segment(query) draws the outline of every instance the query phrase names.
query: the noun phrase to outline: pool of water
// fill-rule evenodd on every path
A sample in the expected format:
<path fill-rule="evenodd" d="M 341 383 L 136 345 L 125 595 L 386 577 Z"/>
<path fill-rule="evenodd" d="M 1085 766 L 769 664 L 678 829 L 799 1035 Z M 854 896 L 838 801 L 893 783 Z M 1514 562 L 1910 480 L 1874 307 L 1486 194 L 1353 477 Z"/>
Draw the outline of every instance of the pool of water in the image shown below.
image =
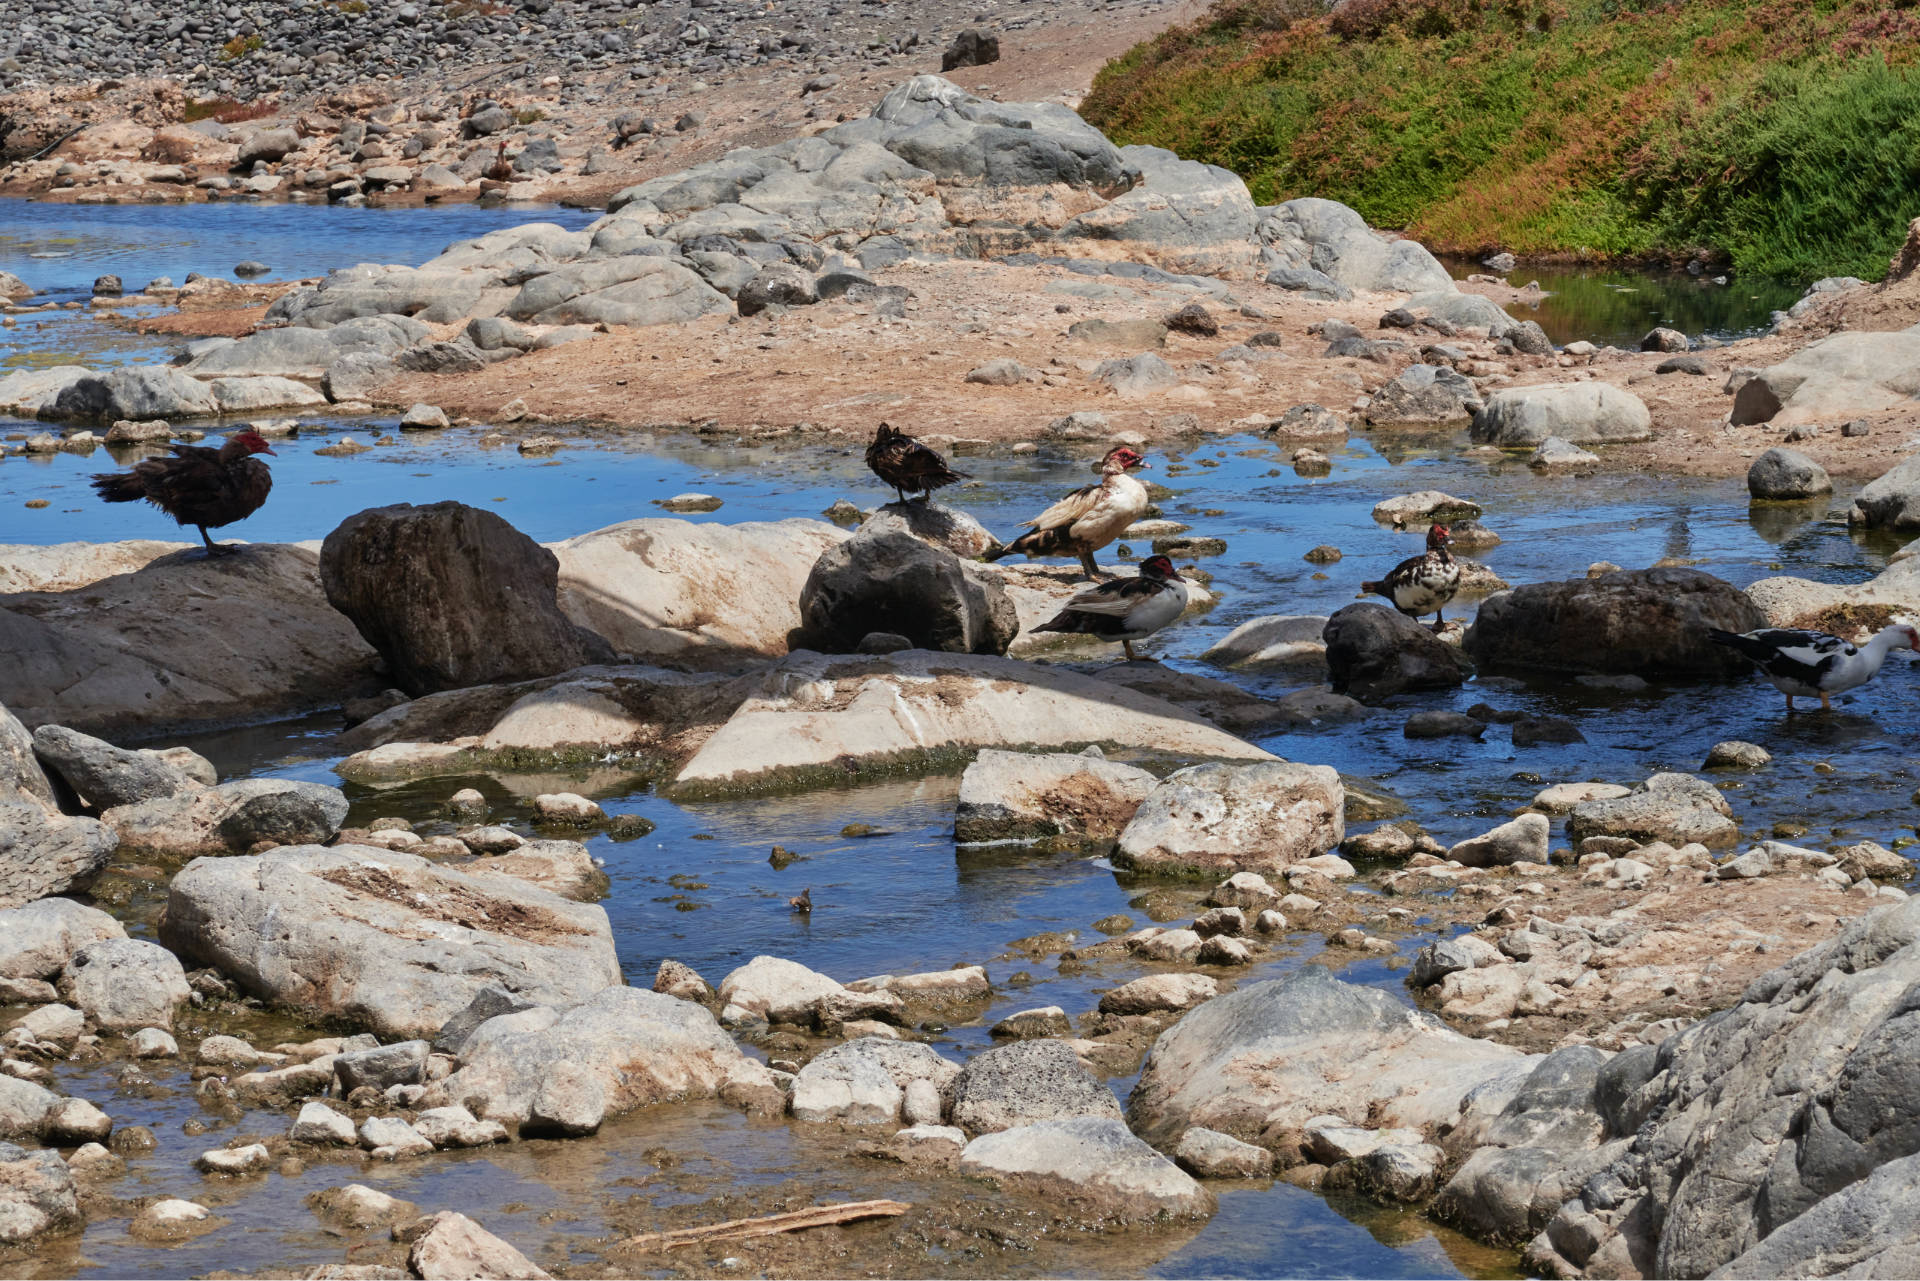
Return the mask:
<path fill-rule="evenodd" d="M 1519 300 L 1505 306 L 1516 318 L 1536 320 L 1557 345 L 1579 340 L 1634 349 L 1649 330 L 1663 325 L 1693 337 L 1725 341 L 1762 334 L 1772 327 L 1772 313 L 1791 307 L 1805 292 L 1802 284 L 1764 277 L 1720 276 L 1711 271 L 1697 277 L 1682 271 L 1661 271 L 1614 267 L 1554 266 L 1521 264 L 1506 276 L 1517 287 L 1535 280 L 1544 294 L 1537 301 Z M 1457 280 L 1489 270 L 1473 260 L 1447 259 L 1445 264 Z"/>

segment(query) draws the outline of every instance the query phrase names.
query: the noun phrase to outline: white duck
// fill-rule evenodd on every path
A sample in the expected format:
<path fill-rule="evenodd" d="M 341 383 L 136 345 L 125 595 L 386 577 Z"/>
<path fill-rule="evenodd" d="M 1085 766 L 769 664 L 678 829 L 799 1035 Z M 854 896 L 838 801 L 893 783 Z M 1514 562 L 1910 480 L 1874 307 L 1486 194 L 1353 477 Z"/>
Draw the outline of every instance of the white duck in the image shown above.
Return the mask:
<path fill-rule="evenodd" d="M 1713 629 L 1711 639 L 1751 658 L 1770 682 L 1786 695 L 1788 712 L 1793 711 L 1794 697 L 1819 697 L 1823 709 L 1831 710 L 1830 696 L 1866 684 L 1878 673 L 1888 653 L 1895 648 L 1920 649 L 1920 631 L 1909 625 L 1893 623 L 1859 646 L 1838 636 L 1812 630 L 1790 629 L 1764 629 L 1742 634 Z"/>
<path fill-rule="evenodd" d="M 1151 635 L 1181 617 L 1189 602 L 1189 587 L 1166 556 L 1153 556 L 1142 563 L 1138 577 L 1114 579 L 1083 589 L 1070 599 L 1058 615 L 1035 631 L 1086 634 L 1121 643 L 1129 661 L 1137 659 L 1131 643 Z"/>
<path fill-rule="evenodd" d="M 1124 445 L 1110 450 L 1101 463 L 1102 483 L 1082 487 L 1058 501 L 1031 522 L 1033 528 L 1006 544 L 986 553 L 984 560 L 995 561 L 1015 552 L 1031 557 L 1077 555 L 1089 580 L 1101 578 L 1093 554 L 1117 539 L 1128 527 L 1143 517 L 1150 504 L 1150 495 L 1145 485 L 1127 473 L 1149 467 L 1142 455 Z"/>

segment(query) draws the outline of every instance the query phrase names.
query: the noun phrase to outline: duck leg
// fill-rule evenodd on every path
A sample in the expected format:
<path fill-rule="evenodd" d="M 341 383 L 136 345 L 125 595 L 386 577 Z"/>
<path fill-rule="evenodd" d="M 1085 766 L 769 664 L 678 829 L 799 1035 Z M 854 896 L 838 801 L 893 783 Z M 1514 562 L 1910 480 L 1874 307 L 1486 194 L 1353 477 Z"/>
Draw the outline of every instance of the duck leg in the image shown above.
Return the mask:
<path fill-rule="evenodd" d="M 1831 712 L 1832 708 L 1829 694 L 1823 690 L 1820 695 L 1822 710 Z"/>
<path fill-rule="evenodd" d="M 1078 553 L 1086 577 L 1093 581 L 1099 581 L 1102 577 L 1096 563 L 1093 553 L 1090 549 L 1082 548 Z"/>
<path fill-rule="evenodd" d="M 205 526 L 195 526 L 201 534 L 206 549 L 205 557 L 209 559 L 224 556 L 236 554 L 237 548 L 213 543 Z"/>
<path fill-rule="evenodd" d="M 903 505 L 907 502 L 907 498 L 903 489 L 896 485 L 897 501 Z"/>
<path fill-rule="evenodd" d="M 1794 706 L 1793 695 L 1786 693 L 1786 707 L 1789 715 L 1793 714 L 1796 710 Z"/>
<path fill-rule="evenodd" d="M 1128 661 L 1138 661 L 1138 657 L 1133 648 L 1130 640 L 1123 640 L 1122 645 Z"/>

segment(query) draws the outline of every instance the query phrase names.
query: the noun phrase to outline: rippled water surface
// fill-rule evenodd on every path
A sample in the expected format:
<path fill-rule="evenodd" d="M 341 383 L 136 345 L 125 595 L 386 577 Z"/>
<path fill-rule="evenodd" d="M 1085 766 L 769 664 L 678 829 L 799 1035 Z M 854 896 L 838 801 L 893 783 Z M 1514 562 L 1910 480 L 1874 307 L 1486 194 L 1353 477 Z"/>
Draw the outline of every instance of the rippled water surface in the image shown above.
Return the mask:
<path fill-rule="evenodd" d="M 986 1026 L 1011 1011 L 1056 1003 L 1076 1016 L 1124 974 L 1080 968 L 1011 944 L 1046 931 L 1078 932 L 1114 912 L 1148 920 L 1147 890 L 1094 859 L 954 848 L 950 775 L 766 800 L 676 805 L 630 776 L 611 773 L 421 783 L 383 793 L 351 788 L 357 822 L 392 813 L 428 820 L 455 786 L 480 785 L 504 821 L 521 822 L 533 793 L 568 787 L 658 824 L 640 840 L 590 839 L 613 883 L 606 905 L 629 980 L 646 985 L 665 956 L 689 963 L 713 981 L 757 953 L 786 956 L 839 978 L 984 962 L 998 993 L 982 1021 L 948 1032 L 940 1049 L 961 1058 L 987 1044 Z M 1169 488 L 1162 513 L 1228 545 L 1205 561 L 1219 604 L 1144 647 L 1171 665 L 1278 696 L 1309 678 L 1219 671 L 1198 657 L 1237 623 L 1265 614 L 1328 614 L 1419 544 L 1370 519 L 1380 498 L 1431 487 L 1480 502 L 1502 543 L 1475 556 L 1512 584 L 1581 575 L 1597 559 L 1632 567 L 1677 557 L 1741 585 L 1782 571 L 1838 583 L 1872 576 L 1894 544 L 1852 537 L 1841 517 L 1848 495 L 1794 508 L 1750 509 L 1738 482 L 1632 476 L 1545 479 L 1514 463 L 1461 460 L 1454 441 L 1356 435 L 1334 454 L 1330 477 L 1300 479 L 1272 443 L 1242 436 L 1154 450 L 1152 478 Z M 1660 686 L 1628 694 L 1551 677 L 1400 698 L 1361 722 L 1259 739 L 1274 752 L 1373 780 L 1445 842 L 1500 822 L 1545 782 L 1593 778 L 1632 783 L 1661 768 L 1696 769 L 1712 742 L 1736 736 L 1768 747 L 1776 765 L 1728 794 L 1743 823 L 1796 818 L 1819 844 L 1830 836 L 1886 841 L 1911 830 L 1916 717 L 1912 666 L 1898 655 L 1878 682 L 1844 698 L 1836 715 L 1785 717 L 1780 696 L 1762 683 Z M 195 1153 L 238 1132 L 278 1133 L 286 1118 L 255 1113 L 197 1140 L 179 1131 L 199 1111 L 179 1073 L 156 1072 L 161 1098 L 116 1095 L 102 1068 L 63 1077 L 122 1121 L 154 1125 L 162 1140 L 119 1193 L 205 1197 L 232 1226 L 177 1249 L 130 1241 L 123 1218 L 99 1217 L 81 1241 L 26 1268 L 33 1275 L 171 1275 L 337 1263 L 361 1246 L 320 1230 L 300 1198 L 354 1177 L 434 1209 L 458 1205 L 547 1265 L 594 1262 L 632 1195 L 669 1197 L 642 1154 L 659 1146 L 694 1153 L 717 1187 L 781 1184 L 854 1196 L 933 1195 L 893 1167 L 840 1160 L 805 1133 L 712 1108 L 661 1109 L 620 1119 L 593 1141 L 527 1145 L 370 1170 L 316 1163 L 299 1176 L 268 1175 L 245 1194 L 208 1186 L 187 1167 Z M 275 443 L 273 500 L 227 536 L 266 541 L 316 539 L 365 506 L 454 498 L 493 509 L 536 538 L 549 541 L 659 510 L 653 500 L 693 489 L 723 498 L 718 522 L 816 516 L 842 496 L 869 507 L 889 496 L 865 470 L 855 442 L 782 444 L 562 429 L 571 445 L 550 459 L 479 447 L 477 428 L 409 436 L 356 457 L 324 458 L 313 451 L 346 431 L 366 441 L 394 427 L 387 419 L 303 419 L 299 436 Z M 0 267 L 69 290 L 111 269 L 135 281 L 257 257 L 292 275 L 361 260 L 418 261 L 459 237 L 533 216 L 523 211 L 352 212 L 283 206 L 219 209 L 234 229 L 215 254 L 184 208 L 54 209 L 0 207 Z M 1278 1183 L 1229 1186 L 1205 1228 L 1101 1241 L 1035 1258 L 1034 1269 L 1082 1275 L 1498 1276 L 1514 1263 L 1410 1216 L 1345 1205 Z M 92 501 L 85 478 L 130 460 L 97 453 L 0 461 L 0 544 L 180 536 L 158 512 Z M 973 481 L 944 495 L 1003 535 L 1090 472 L 1086 453 L 969 456 Z M 326 743 L 341 722 L 328 715 L 192 739 L 227 775 L 268 774 L 336 781 Z M 1482 702 L 1575 719 L 1587 743 L 1517 750 L 1499 725 L 1482 740 L 1407 741 L 1400 729 L 1410 711 Z M 1251 977 L 1273 976 L 1323 956 L 1315 935 L 1293 934 Z M 121 882 L 134 929 L 148 929 L 163 891 L 136 872 Z M 1403 994 L 1400 958 L 1349 962 L 1343 976 Z M 818 907 L 809 919 L 789 912 L 785 899 L 808 886 Z M 1302 553 L 1331 542 L 1346 556 L 1316 567 Z M 774 843 L 800 857 L 780 871 L 767 862 Z M 131 339 L 127 350 L 148 359 L 165 344 Z M 72 259 L 30 257 L 69 242 Z M 0 419 L 0 436 L 32 427 Z M 652 1190 L 610 1192 L 635 1178 Z M 60 330 L 34 340 L 57 349 Z"/>

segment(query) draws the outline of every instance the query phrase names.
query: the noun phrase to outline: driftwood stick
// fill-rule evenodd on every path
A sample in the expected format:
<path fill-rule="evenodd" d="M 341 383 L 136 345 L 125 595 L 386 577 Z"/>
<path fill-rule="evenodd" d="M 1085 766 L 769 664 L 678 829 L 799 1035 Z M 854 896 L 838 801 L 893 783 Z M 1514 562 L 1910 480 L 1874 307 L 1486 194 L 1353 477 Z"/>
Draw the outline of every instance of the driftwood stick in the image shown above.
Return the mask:
<path fill-rule="evenodd" d="M 910 1204 L 891 1200 L 873 1200 L 811 1207 L 802 1210 L 762 1217 L 734 1220 L 698 1227 L 634 1236 L 621 1243 L 623 1249 L 671 1249 L 703 1242 L 770 1235 L 844 1223 L 866 1218 L 900 1216 L 911 1208 Z"/>

